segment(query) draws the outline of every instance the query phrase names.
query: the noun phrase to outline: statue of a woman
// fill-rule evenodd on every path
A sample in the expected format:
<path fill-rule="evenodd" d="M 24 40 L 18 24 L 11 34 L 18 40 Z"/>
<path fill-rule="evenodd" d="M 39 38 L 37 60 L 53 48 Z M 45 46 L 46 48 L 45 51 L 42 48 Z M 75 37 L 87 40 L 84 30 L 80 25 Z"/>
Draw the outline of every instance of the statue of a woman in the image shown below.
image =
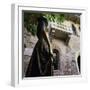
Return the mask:
<path fill-rule="evenodd" d="M 47 30 L 48 23 L 47 19 L 43 17 L 39 17 L 41 18 L 38 18 L 37 33 L 38 40 L 33 51 L 32 56 L 29 63 L 25 76 L 26 77 L 30 77 L 45 76 L 51 76 L 52 74 L 52 51 L 50 41 L 48 35 L 48 28 Z"/>

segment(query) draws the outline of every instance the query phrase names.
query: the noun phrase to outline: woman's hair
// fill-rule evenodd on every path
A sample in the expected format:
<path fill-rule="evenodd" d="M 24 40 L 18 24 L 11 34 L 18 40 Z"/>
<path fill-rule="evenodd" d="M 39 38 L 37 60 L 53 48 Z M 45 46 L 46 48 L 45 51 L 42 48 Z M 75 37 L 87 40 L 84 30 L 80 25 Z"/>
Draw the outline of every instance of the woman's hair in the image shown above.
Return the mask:
<path fill-rule="evenodd" d="M 38 39 L 42 38 L 43 34 L 44 28 L 48 26 L 48 22 L 46 18 L 42 16 L 38 18 L 38 22 L 37 31 L 37 35 Z"/>

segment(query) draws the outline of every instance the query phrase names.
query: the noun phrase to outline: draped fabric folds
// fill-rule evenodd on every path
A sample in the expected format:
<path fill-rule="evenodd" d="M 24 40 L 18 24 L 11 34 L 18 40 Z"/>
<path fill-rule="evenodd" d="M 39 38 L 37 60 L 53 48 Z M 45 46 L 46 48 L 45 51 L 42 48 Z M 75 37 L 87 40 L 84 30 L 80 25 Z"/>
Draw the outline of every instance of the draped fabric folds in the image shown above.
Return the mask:
<path fill-rule="evenodd" d="M 30 77 L 45 76 L 51 76 L 52 74 L 52 67 L 51 69 L 52 65 L 51 58 L 49 45 L 48 44 L 45 38 L 44 37 L 43 33 L 45 25 L 44 27 L 44 24 L 46 24 L 45 20 L 47 19 L 43 18 L 45 19 L 41 18 L 39 21 L 38 27 L 40 27 L 36 29 L 39 30 L 37 29 L 42 30 L 42 33 L 40 30 L 37 37 L 38 37 L 38 40 L 34 48 L 30 61 L 26 72 L 25 77 Z"/>

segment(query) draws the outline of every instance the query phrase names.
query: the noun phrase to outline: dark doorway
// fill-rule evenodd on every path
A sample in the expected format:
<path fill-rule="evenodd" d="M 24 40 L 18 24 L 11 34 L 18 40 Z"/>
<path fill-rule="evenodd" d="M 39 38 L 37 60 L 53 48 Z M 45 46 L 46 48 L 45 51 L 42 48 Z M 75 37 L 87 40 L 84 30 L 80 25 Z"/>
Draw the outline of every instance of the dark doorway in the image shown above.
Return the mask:
<path fill-rule="evenodd" d="M 54 70 L 58 70 L 59 68 L 59 51 L 57 49 L 53 49 L 53 51 L 54 61 L 53 62 Z"/>
<path fill-rule="evenodd" d="M 80 58 L 80 54 L 77 59 L 78 66 L 79 70 L 80 73 L 81 71 L 81 65 Z"/>
<path fill-rule="evenodd" d="M 76 32 L 76 28 L 73 23 L 72 26 L 73 34 L 76 35 L 77 34 Z"/>

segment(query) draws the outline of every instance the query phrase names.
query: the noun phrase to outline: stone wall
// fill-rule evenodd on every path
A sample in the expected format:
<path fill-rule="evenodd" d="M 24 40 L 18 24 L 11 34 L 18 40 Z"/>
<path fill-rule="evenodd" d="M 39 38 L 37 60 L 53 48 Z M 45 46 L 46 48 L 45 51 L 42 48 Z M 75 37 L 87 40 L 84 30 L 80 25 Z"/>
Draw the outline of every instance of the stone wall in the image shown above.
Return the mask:
<path fill-rule="evenodd" d="M 76 58 L 76 54 L 79 50 L 80 52 L 80 30 L 78 30 L 79 27 L 80 26 L 75 24 L 76 30 L 78 31 L 77 35 L 70 35 L 70 40 L 69 38 L 68 44 L 64 41 L 60 39 L 56 38 L 53 38 L 52 41 L 52 45 L 53 49 L 57 49 L 58 50 L 60 55 L 58 56 L 60 56 L 59 59 L 60 66 L 58 67 L 60 67 L 58 71 L 57 69 L 56 72 L 54 69 L 54 75 L 76 75 L 80 74 L 78 68 Z M 36 36 L 32 36 L 32 34 L 25 29 L 24 30 L 24 42 L 25 46 L 24 53 L 24 72 L 26 72 L 27 67 L 29 63 L 30 59 L 31 56 L 35 45 L 37 41 L 38 40 Z M 65 21 L 64 23 L 65 23 L 69 25 L 72 23 L 70 22 Z"/>
<path fill-rule="evenodd" d="M 64 41 L 56 39 L 54 39 L 52 40 L 53 50 L 55 48 L 59 51 L 60 55 L 60 70 L 59 75 L 78 75 L 79 74 L 77 64 L 76 57 L 75 59 L 76 54 L 80 49 L 80 42 L 79 44 L 80 40 L 79 42 L 80 39 L 79 38 L 75 38 L 77 37 L 73 35 L 74 36 L 71 36 L 69 43 L 69 45 L 67 45 Z"/>
<path fill-rule="evenodd" d="M 24 47 L 25 45 L 24 52 L 24 73 L 25 73 L 30 60 L 34 47 L 37 41 L 38 40 L 36 36 L 34 36 L 29 32 L 26 30 L 26 27 L 24 30 Z"/>

